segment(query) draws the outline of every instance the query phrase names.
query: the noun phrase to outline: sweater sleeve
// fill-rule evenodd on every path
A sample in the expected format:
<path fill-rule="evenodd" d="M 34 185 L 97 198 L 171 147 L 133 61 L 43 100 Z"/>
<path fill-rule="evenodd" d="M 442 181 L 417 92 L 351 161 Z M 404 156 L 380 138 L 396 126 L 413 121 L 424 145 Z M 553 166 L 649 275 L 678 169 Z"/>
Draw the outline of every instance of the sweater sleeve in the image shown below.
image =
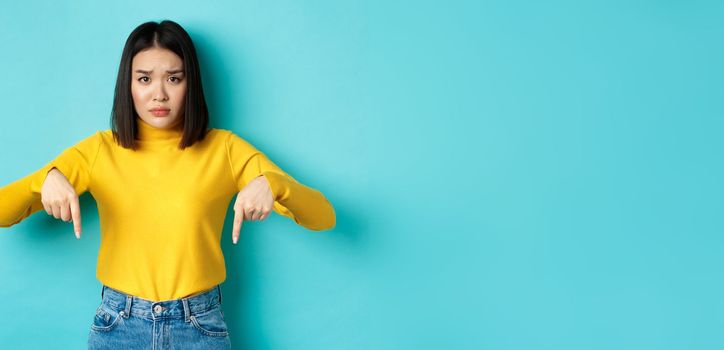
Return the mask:
<path fill-rule="evenodd" d="M 21 179 L 0 188 L 0 227 L 11 227 L 43 208 L 41 194 L 42 186 L 49 171 L 56 167 L 64 175 L 73 186 L 78 196 L 86 192 L 89 188 L 90 179 L 92 168 L 100 147 L 100 135 L 98 131 L 95 134 L 62 151 L 57 157 L 38 170 Z"/>
<path fill-rule="evenodd" d="M 330 202 L 320 191 L 301 184 L 268 159 L 265 155 L 249 143 L 232 132 L 229 132 L 226 144 L 231 170 L 239 192 L 252 180 L 259 176 L 264 175 L 269 184 L 275 200 L 273 210 L 279 214 L 290 218 L 297 224 L 314 231 L 332 229 L 336 223 L 336 218 L 334 209 Z"/>

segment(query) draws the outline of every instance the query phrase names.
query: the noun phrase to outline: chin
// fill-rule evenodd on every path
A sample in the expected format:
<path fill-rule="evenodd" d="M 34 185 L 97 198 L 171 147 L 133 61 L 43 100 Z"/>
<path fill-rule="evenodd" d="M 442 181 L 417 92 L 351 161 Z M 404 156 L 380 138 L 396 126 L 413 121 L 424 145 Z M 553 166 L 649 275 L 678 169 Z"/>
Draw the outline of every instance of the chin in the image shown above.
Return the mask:
<path fill-rule="evenodd" d="M 177 119 L 170 117 L 162 117 L 150 116 L 149 118 L 148 124 L 150 124 L 158 128 L 169 128 L 177 124 Z"/>

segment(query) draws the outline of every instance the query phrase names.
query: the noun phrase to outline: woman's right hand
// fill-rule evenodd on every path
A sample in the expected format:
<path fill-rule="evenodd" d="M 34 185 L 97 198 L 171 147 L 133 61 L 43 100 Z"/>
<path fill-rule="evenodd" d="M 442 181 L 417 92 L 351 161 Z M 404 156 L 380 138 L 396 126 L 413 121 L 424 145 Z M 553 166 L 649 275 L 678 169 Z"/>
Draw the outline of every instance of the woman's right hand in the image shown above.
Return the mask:
<path fill-rule="evenodd" d="M 49 170 L 41 189 L 41 201 L 46 212 L 57 219 L 61 219 L 66 222 L 73 220 L 75 234 L 78 240 L 80 238 L 81 230 L 81 216 L 78 196 L 73 186 L 64 175 L 56 168 Z"/>

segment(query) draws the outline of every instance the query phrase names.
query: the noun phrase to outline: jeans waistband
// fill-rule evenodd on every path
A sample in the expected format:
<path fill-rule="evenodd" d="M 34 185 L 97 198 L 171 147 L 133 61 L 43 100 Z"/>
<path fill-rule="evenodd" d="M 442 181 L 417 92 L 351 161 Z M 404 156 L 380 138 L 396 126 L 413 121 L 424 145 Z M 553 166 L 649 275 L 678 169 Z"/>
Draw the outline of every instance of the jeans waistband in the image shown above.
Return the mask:
<path fill-rule="evenodd" d="M 173 318 L 183 318 L 188 319 L 190 315 L 196 315 L 217 307 L 221 305 L 221 291 L 220 284 L 207 291 L 182 298 L 156 302 L 128 294 L 104 285 L 101 291 L 102 302 L 115 310 L 123 310 L 122 316 L 127 318 L 131 315 L 152 319 Z"/>

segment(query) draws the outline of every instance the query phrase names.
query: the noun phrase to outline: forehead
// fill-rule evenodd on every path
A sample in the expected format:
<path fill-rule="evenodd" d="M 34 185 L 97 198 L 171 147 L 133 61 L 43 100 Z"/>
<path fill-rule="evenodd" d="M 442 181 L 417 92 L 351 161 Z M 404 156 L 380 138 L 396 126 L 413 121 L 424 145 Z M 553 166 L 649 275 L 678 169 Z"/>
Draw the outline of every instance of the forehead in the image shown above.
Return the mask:
<path fill-rule="evenodd" d="M 183 60 L 171 50 L 154 47 L 139 52 L 133 57 L 132 64 L 132 70 L 139 69 L 150 71 L 159 72 L 165 70 L 175 68 L 183 68 Z"/>

